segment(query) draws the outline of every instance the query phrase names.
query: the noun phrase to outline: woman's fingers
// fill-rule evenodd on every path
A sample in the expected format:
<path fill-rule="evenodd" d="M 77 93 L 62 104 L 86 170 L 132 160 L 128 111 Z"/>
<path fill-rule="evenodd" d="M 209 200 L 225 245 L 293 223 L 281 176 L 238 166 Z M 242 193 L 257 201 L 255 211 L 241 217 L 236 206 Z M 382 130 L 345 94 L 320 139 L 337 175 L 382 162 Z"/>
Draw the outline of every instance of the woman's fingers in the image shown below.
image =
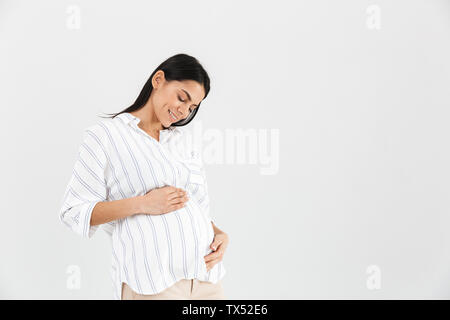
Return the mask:
<path fill-rule="evenodd" d="M 177 203 L 179 204 L 170 205 L 168 208 L 168 212 L 171 212 L 182 208 L 186 205 L 183 203 Z"/>
<path fill-rule="evenodd" d="M 185 191 L 181 189 L 177 189 L 174 191 L 169 193 L 168 196 L 168 200 L 173 200 L 171 199 L 182 197 L 186 195 L 187 194 L 186 191 Z"/>
<path fill-rule="evenodd" d="M 224 250 L 220 245 L 219 248 L 217 250 L 210 253 L 204 257 L 205 262 L 211 261 L 222 257 L 224 252 Z"/>
<path fill-rule="evenodd" d="M 182 189 L 171 186 L 165 186 L 161 187 L 152 189 L 144 195 L 142 199 L 143 213 L 157 215 L 163 214 L 172 211 L 179 209 L 183 207 L 185 202 L 189 200 L 186 191 Z"/>
<path fill-rule="evenodd" d="M 224 250 L 225 252 L 224 246 L 220 245 L 219 245 L 216 251 L 214 251 L 204 257 L 204 260 L 208 271 L 216 264 L 221 261 L 222 261 L 224 254 Z"/>
<path fill-rule="evenodd" d="M 225 233 L 221 232 L 216 234 L 210 246 L 214 251 L 203 257 L 208 271 L 216 264 L 222 260 L 229 241 L 228 235 Z"/>
<path fill-rule="evenodd" d="M 182 195 L 184 196 L 178 196 L 173 198 L 169 200 L 169 204 L 176 204 L 181 202 L 183 203 L 187 201 L 188 201 L 188 196 L 186 195 Z"/>
<path fill-rule="evenodd" d="M 214 250 L 215 252 L 220 245 L 221 245 L 224 240 L 220 237 L 219 236 L 215 236 L 213 241 L 210 246 L 210 248 Z"/>
<path fill-rule="evenodd" d="M 173 186 L 165 186 L 160 188 L 165 190 L 164 191 L 168 194 L 169 194 L 179 191 L 180 189 Z"/>

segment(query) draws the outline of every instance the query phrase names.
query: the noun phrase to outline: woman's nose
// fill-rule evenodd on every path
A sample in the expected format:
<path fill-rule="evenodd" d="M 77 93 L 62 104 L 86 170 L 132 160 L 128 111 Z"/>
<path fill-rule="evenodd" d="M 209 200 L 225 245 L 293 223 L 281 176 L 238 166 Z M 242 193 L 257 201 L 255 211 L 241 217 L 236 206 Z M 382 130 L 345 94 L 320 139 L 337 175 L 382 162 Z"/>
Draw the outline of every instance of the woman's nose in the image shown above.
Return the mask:
<path fill-rule="evenodd" d="M 177 110 L 179 113 L 183 118 L 187 117 L 188 113 L 189 106 L 185 106 L 181 105 L 183 106 L 179 106 Z"/>

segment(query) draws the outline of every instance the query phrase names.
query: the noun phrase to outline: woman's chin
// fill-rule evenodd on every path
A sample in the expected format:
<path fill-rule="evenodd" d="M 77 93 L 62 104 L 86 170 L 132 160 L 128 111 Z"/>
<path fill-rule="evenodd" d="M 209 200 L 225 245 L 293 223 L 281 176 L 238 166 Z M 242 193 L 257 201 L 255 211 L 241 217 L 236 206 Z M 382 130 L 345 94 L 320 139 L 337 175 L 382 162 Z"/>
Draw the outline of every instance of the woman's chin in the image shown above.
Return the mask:
<path fill-rule="evenodd" d="M 163 128 L 167 128 L 171 126 L 172 124 L 172 122 L 171 121 L 167 119 L 163 119 L 162 122 L 160 119 L 160 122 L 163 127 Z"/>
<path fill-rule="evenodd" d="M 169 128 L 172 124 L 172 122 L 168 121 L 170 122 L 163 122 L 161 123 L 163 127 L 163 129 Z"/>

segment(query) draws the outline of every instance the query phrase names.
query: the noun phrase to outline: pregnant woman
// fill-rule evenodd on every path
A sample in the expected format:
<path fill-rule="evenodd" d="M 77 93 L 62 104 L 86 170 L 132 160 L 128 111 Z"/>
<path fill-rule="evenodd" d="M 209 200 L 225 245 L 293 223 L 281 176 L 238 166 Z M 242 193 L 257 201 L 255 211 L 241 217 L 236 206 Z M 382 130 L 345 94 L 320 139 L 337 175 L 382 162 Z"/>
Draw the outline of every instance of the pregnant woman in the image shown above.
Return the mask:
<path fill-rule="evenodd" d="M 210 80 L 205 70 L 195 58 L 185 54 L 177 54 L 160 64 L 151 75 L 133 105 L 118 113 L 110 116 L 85 129 L 83 138 L 75 165 L 65 193 L 59 219 L 69 228 L 83 237 L 90 238 L 100 225 L 110 236 L 112 245 L 112 266 L 111 271 L 115 299 L 225 299 L 222 282 L 225 272 L 222 260 L 229 241 L 228 235 L 215 226 L 209 213 L 209 199 L 204 167 L 199 153 L 180 127 L 189 123 L 198 111 L 201 101 L 206 98 L 210 88 Z"/>

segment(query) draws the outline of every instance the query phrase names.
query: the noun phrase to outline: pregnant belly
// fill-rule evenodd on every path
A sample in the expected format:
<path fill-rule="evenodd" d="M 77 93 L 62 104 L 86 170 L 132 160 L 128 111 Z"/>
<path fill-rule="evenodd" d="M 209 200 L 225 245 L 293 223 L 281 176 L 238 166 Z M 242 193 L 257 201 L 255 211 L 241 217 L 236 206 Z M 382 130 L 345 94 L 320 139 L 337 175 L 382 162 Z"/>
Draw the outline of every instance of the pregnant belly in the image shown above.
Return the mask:
<path fill-rule="evenodd" d="M 121 254 L 126 261 L 130 262 L 145 259 L 151 262 L 157 260 L 167 260 L 182 254 L 186 259 L 191 260 L 195 258 L 202 260 L 204 256 L 211 252 L 210 246 L 214 237 L 214 232 L 210 221 L 204 216 L 199 207 L 188 201 L 185 207 L 169 213 L 160 215 L 150 215 L 138 214 L 127 218 L 119 220 L 113 235 L 113 245 L 116 249 L 117 254 Z"/>

